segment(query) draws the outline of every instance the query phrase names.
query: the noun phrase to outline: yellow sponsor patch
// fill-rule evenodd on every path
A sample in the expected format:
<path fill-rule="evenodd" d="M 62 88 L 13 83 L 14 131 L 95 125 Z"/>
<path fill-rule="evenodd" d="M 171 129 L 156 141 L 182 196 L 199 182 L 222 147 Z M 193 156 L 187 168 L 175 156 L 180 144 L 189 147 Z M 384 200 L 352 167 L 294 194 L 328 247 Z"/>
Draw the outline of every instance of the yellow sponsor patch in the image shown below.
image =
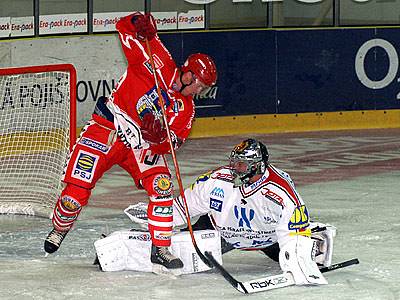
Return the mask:
<path fill-rule="evenodd" d="M 160 195 L 162 195 L 164 196 L 172 193 L 172 183 L 170 180 L 169 176 L 164 174 L 160 174 L 162 175 L 157 176 L 154 181 L 153 183 L 153 187 L 156 192 Z"/>
<path fill-rule="evenodd" d="M 158 181 L 157 185 L 161 190 L 165 191 L 169 189 L 171 185 L 170 181 L 167 179 L 163 178 Z"/>
<path fill-rule="evenodd" d="M 210 171 L 197 177 L 197 179 L 192 183 L 190 187 L 192 191 L 194 189 L 195 185 L 208 180 L 210 178 L 212 171 Z"/>
<path fill-rule="evenodd" d="M 309 225 L 309 217 L 307 209 L 305 205 L 300 206 L 295 208 L 288 224 L 288 229 L 291 230 L 299 230 L 307 228 Z"/>
<path fill-rule="evenodd" d="M 91 171 L 95 161 L 95 158 L 89 155 L 85 154 L 81 154 L 77 163 L 77 167 L 82 170 Z"/>
<path fill-rule="evenodd" d="M 69 196 L 66 195 L 61 198 L 61 202 L 64 207 L 71 211 L 75 211 L 81 208 L 81 206 L 79 202 L 73 198 Z"/>

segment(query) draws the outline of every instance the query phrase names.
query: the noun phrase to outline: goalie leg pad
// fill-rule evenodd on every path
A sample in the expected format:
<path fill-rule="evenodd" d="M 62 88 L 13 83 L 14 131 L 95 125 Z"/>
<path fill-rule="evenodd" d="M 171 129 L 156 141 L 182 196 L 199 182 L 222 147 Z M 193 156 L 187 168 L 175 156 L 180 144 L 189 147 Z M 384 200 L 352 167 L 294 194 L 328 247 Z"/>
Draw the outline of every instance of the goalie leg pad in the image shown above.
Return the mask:
<path fill-rule="evenodd" d="M 131 231 L 117 231 L 106 237 L 98 240 L 94 244 L 99 261 L 103 271 L 118 271 L 129 270 L 147 272 L 153 272 L 153 265 L 150 260 L 151 244 L 151 237 L 149 232 Z M 210 268 L 202 262 L 194 249 L 189 232 L 180 232 L 172 236 L 172 240 L 171 253 L 183 261 L 184 266 L 181 270 L 182 274 L 188 274 L 210 270 Z M 194 232 L 199 248 L 203 251 L 209 251 L 220 264 L 222 264 L 222 258 L 219 232 L 212 230 L 202 230 Z"/>
<path fill-rule="evenodd" d="M 281 268 L 284 272 L 290 272 L 293 276 L 296 285 L 324 284 L 328 283 L 320 271 L 316 263 L 313 261 L 312 256 L 313 247 L 314 243 L 312 239 L 304 236 L 297 236 L 296 239 L 293 239 L 286 243 L 281 249 L 279 256 L 279 261 Z"/>
<path fill-rule="evenodd" d="M 70 230 L 81 211 L 82 207 L 86 205 L 91 193 L 90 190 L 84 189 L 72 184 L 67 184 L 66 188 L 62 192 L 60 197 L 57 202 L 53 212 L 52 222 L 55 229 L 59 231 L 66 231 Z"/>

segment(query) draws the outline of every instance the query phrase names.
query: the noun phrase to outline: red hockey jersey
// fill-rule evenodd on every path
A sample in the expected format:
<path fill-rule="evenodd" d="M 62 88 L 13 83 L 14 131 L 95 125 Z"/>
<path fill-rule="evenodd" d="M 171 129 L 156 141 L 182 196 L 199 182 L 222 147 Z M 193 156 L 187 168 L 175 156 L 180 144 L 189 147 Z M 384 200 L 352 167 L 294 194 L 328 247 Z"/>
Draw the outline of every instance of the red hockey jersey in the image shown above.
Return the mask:
<path fill-rule="evenodd" d="M 128 66 L 109 99 L 107 106 L 114 115 L 114 124 L 121 138 L 133 148 L 144 148 L 149 147 L 161 154 L 169 152 L 168 140 L 159 145 L 148 145 L 143 139 L 140 132 L 141 121 L 146 113 L 152 113 L 157 117 L 162 118 L 162 114 L 150 60 L 146 47 L 146 43 L 136 39 L 135 27 L 131 22 L 131 15 L 120 19 L 116 25 L 122 47 L 128 62 Z M 166 108 L 167 118 L 172 134 L 172 138 L 175 143 L 175 147 L 179 147 L 190 133 L 194 116 L 194 104 L 192 95 L 185 97 L 180 93 L 173 90 L 172 86 L 179 72 L 173 59 L 157 35 L 149 42 L 156 67 L 156 74 Z"/>

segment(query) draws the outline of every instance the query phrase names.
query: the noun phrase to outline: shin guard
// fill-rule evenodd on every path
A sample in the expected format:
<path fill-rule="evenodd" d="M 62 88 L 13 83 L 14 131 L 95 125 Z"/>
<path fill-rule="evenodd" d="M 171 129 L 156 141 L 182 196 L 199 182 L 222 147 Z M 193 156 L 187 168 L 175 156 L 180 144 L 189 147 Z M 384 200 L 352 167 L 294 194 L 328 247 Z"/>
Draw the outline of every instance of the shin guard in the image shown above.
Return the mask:
<path fill-rule="evenodd" d="M 90 191 L 79 187 L 74 185 L 68 185 L 63 191 L 55 206 L 53 214 L 52 222 L 55 229 L 59 231 L 66 231 L 70 230 L 78 216 L 81 211 L 82 207 L 85 206 L 90 195 Z"/>
<path fill-rule="evenodd" d="M 159 174 L 158 175 L 150 176 L 144 180 L 142 183 L 148 193 L 150 199 L 147 211 L 148 217 L 148 226 L 151 236 L 153 245 L 158 246 L 170 246 L 171 244 L 172 229 L 173 223 L 173 211 L 172 204 L 173 206 L 172 183 L 168 174 Z"/>

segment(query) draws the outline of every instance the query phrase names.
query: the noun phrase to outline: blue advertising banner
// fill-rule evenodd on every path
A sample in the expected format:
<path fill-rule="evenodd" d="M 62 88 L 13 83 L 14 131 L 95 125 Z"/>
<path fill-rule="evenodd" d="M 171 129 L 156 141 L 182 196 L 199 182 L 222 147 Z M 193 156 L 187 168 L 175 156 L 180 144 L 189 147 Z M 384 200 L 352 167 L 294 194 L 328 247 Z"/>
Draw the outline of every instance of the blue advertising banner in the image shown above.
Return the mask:
<path fill-rule="evenodd" d="M 188 33 L 176 35 L 161 35 L 161 38 L 178 64 L 182 64 L 188 55 L 198 52 L 208 53 L 215 60 L 218 70 L 218 81 L 216 86 L 204 97 L 195 98 L 196 108 L 196 116 L 212 116 L 265 113 L 267 111 L 275 111 L 276 103 L 276 86 L 275 77 L 276 72 L 275 55 L 275 33 L 271 31 L 250 31 L 248 32 L 223 32 L 201 33 Z"/>
<path fill-rule="evenodd" d="M 218 69 L 219 77 L 217 85 L 206 96 L 196 98 L 197 117 L 258 114 L 271 114 L 363 110 L 396 109 L 400 108 L 400 81 L 398 51 L 400 47 L 400 29 L 320 29 L 316 30 L 271 30 L 200 32 L 160 35 L 162 39 L 178 63 L 182 63 L 189 54 L 196 52 L 205 52 L 215 59 Z"/>
<path fill-rule="evenodd" d="M 278 68 L 277 86 L 278 86 L 279 113 L 317 112 L 387 109 L 400 107 L 400 103 L 395 94 L 397 79 L 388 73 L 390 69 L 398 69 L 398 60 L 396 51 L 393 45 L 398 39 L 399 32 L 384 30 L 384 35 L 373 29 L 335 29 L 337 30 L 282 31 L 277 32 L 278 42 L 277 56 Z M 393 53 L 388 57 L 392 48 Z"/>

